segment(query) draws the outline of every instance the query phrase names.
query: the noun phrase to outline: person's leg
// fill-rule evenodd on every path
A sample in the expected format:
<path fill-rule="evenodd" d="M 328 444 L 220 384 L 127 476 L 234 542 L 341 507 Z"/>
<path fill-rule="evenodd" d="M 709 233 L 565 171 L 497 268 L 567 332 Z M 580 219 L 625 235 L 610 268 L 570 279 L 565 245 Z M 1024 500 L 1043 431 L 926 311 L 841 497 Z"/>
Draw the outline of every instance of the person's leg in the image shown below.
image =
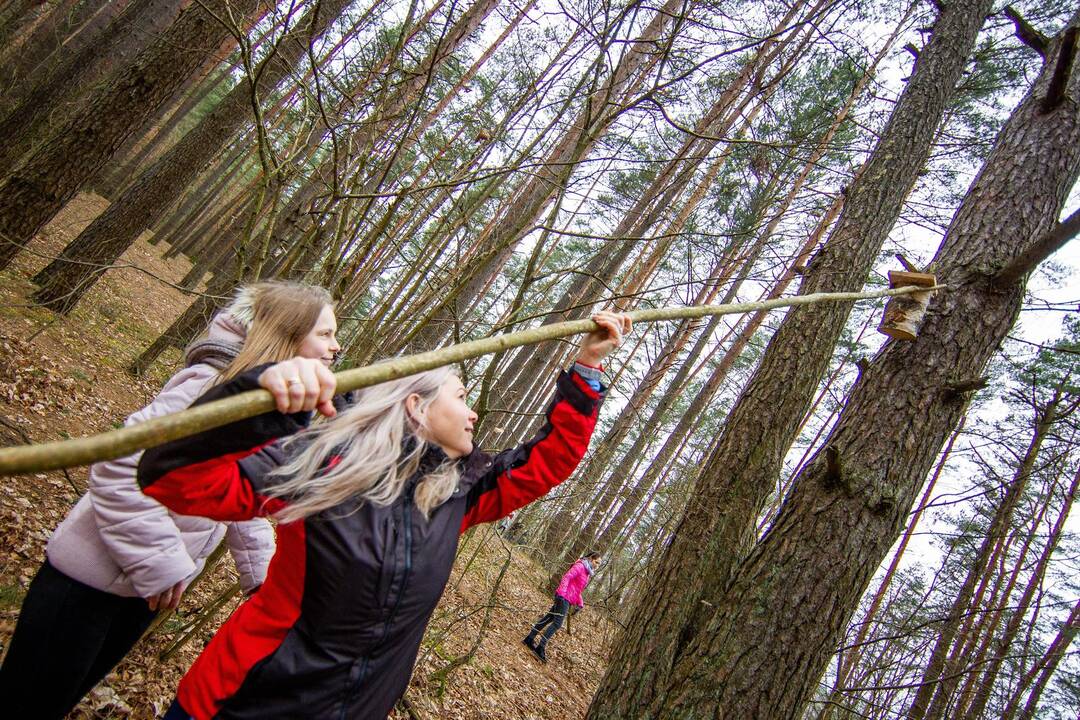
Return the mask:
<path fill-rule="evenodd" d="M 156 617 L 158 612 L 151 610 L 145 599 L 114 596 L 105 599 L 106 603 L 112 606 L 112 620 L 96 657 L 85 675 L 79 689 L 79 697 L 85 696 L 97 684 L 128 654 Z"/>
<path fill-rule="evenodd" d="M 530 632 L 523 642 L 527 645 L 531 647 L 535 642 L 537 634 L 546 626 L 556 620 L 556 614 L 558 610 L 560 597 L 556 596 L 551 609 L 544 614 L 534 623 Z"/>
<path fill-rule="evenodd" d="M 541 634 L 538 646 L 541 649 L 545 648 L 547 643 L 554 635 L 562 625 L 565 619 L 569 609 L 569 601 L 560 596 L 556 596 L 555 604 L 549 614 L 552 615 L 552 619 L 548 624 Z"/>
<path fill-rule="evenodd" d="M 108 594 L 83 585 L 61 573 L 46 562 L 32 581 L 23 604 L 0 674 L 0 697 L 4 698 L 4 715 L 28 719 L 52 719 L 64 717 L 81 699 L 86 677 L 104 643 L 112 621 L 112 611 L 103 600 Z"/>
<path fill-rule="evenodd" d="M 561 626 L 566 616 L 569 606 L 569 602 L 557 594 L 552 609 L 536 624 L 528 637 L 523 641 L 542 662 L 546 663 L 546 644 Z M 540 633 L 538 642 L 532 642 L 536 639 L 537 633 Z M 539 631 L 544 628 L 542 632 Z"/>

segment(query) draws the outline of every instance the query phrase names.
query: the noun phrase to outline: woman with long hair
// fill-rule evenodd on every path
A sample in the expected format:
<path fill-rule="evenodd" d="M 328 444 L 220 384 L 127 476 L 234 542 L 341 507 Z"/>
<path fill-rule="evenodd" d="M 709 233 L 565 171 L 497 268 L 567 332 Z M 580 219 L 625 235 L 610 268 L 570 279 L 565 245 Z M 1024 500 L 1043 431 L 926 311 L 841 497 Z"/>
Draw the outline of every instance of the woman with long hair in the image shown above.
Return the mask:
<path fill-rule="evenodd" d="M 262 584 L 275 545 L 273 529 L 264 518 L 224 523 L 176 514 L 141 492 L 134 478 L 141 452 L 123 458 L 98 463 L 90 467 L 88 489 L 49 539 L 45 560 L 29 587 L 0 674 L 0 706 L 5 716 L 23 718 L 62 718 L 132 649 L 159 612 L 177 607 L 186 586 L 200 572 L 208 555 L 225 539 L 238 568 L 242 590 L 249 594 Z M 336 322 L 329 294 L 322 288 L 294 283 L 266 282 L 242 287 L 229 307 L 214 318 L 205 337 L 191 345 L 185 353 L 186 367 L 171 378 L 151 403 L 128 418 L 127 425 L 181 410 L 212 386 L 239 375 L 254 366 L 299 356 L 326 369 L 340 349 L 335 338 Z M 261 471 L 273 466 L 273 458 L 256 456 L 246 462 Z"/>
<path fill-rule="evenodd" d="M 183 679 L 166 718 L 347 718 L 351 720 L 384 719 L 406 689 L 424 630 L 449 578 L 460 533 L 478 523 L 493 521 L 545 494 L 571 474 L 587 449 L 603 394 L 599 364 L 630 328 L 629 317 L 604 312 L 593 316 L 600 328 L 586 337 L 573 370 L 561 373 L 544 428 L 528 443 L 492 456 L 473 447 L 472 431 L 477 418 L 466 402 L 466 389 L 451 368 L 439 368 L 359 391 L 352 406 L 331 420 L 304 430 L 313 409 L 333 417 L 334 376 L 318 363 L 296 359 L 245 373 L 200 398 L 201 403 L 262 387 L 273 393 L 278 410 L 148 450 L 139 464 L 139 481 L 146 493 L 178 512 L 231 520 L 271 515 L 278 519 L 278 546 L 263 587 L 226 621 Z M 248 477 L 241 466 L 248 452 L 285 435 L 285 465 L 262 479 Z"/>

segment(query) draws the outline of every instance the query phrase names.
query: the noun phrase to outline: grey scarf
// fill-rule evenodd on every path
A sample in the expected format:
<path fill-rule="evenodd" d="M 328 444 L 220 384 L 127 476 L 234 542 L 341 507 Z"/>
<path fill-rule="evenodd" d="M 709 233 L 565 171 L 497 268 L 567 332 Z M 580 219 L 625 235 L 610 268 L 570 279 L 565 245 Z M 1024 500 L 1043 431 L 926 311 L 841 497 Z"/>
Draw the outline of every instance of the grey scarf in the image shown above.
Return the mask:
<path fill-rule="evenodd" d="M 242 346 L 240 344 L 206 339 L 191 344 L 185 351 L 185 366 L 189 367 L 199 363 L 207 364 L 219 371 L 223 371 L 237 356 Z"/>

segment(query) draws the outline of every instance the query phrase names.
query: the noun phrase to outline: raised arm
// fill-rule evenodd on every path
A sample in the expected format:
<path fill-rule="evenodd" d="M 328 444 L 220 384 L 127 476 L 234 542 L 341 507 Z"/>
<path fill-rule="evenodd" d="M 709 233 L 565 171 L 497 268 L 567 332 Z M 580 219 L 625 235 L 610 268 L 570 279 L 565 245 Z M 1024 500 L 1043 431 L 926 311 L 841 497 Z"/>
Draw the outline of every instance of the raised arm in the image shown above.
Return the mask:
<path fill-rule="evenodd" d="M 604 390 L 594 390 L 582 376 L 576 370 L 562 373 L 557 381 L 555 397 L 548 410 L 545 424 L 533 439 L 515 448 L 498 453 L 469 493 L 466 514 L 461 527 L 462 532 L 476 524 L 493 521 L 505 516 L 544 495 L 571 475 L 586 452 L 596 421 Z"/>
<path fill-rule="evenodd" d="M 578 360 L 571 371 L 563 372 L 557 380 L 555 397 L 547 412 L 545 425 L 533 439 L 520 446 L 497 454 L 469 492 L 466 512 L 461 528 L 462 533 L 474 525 L 499 519 L 544 495 L 571 475 L 587 450 L 605 392 L 600 382 L 600 362 L 621 343 L 622 335 L 631 328 L 628 316 L 603 312 L 592 316 L 600 328 L 584 338 Z"/>

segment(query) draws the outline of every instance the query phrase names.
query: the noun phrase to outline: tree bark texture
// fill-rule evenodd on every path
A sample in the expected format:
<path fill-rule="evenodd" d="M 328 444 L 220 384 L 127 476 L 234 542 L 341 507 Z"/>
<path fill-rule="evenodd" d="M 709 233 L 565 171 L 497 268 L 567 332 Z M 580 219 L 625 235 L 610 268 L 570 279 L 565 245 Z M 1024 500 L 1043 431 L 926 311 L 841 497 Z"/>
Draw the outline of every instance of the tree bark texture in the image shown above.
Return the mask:
<path fill-rule="evenodd" d="M 148 226 L 172 204 L 179 192 L 195 179 L 203 166 L 219 153 L 251 115 L 252 105 L 288 75 L 306 55 L 309 44 L 316 42 L 352 0 L 327 0 L 305 14 L 280 40 L 264 67 L 257 69 L 254 87 L 250 78 L 233 87 L 217 106 L 148 169 L 100 215 L 64 248 L 60 256 L 43 268 L 33 279 L 40 287 L 33 297 L 36 302 L 66 314 Z"/>
<path fill-rule="evenodd" d="M 257 10 L 258 0 L 204 0 L 188 7 L 167 30 L 130 65 L 122 70 L 83 104 L 78 112 L 63 126 L 58 128 L 0 187 L 0 269 L 6 267 L 18 252 L 105 163 L 127 138 L 142 127 L 144 121 L 220 48 L 230 33 L 216 16 L 248 17 Z"/>
<path fill-rule="evenodd" d="M 90 0 L 81 3 L 76 0 L 61 0 L 48 7 L 24 13 L 11 24 L 4 23 L 0 33 L 0 65 L 4 87 L 3 98 L 0 102 L 0 110 L 4 115 L 17 105 L 28 90 L 31 71 L 39 70 L 32 79 L 34 83 L 40 81 L 40 66 L 56 51 L 64 47 L 72 32 L 82 40 L 86 39 L 83 35 L 94 36 L 102 28 L 96 27 L 99 22 L 107 25 L 124 7 L 127 0 L 114 1 Z M 11 5 L 22 6 L 40 4 L 36 2 L 18 2 Z M 83 43 L 68 43 L 67 52 L 73 51 L 70 45 L 77 44 L 81 47 Z"/>
<path fill-rule="evenodd" d="M 27 92 L 22 101 L 0 123 L 0 135 L 10 140 L 0 145 L 0 176 L 16 168 L 20 160 L 27 156 L 37 144 L 50 135 L 50 129 L 61 124 L 77 110 L 86 90 L 106 78 L 118 67 L 124 66 L 174 20 L 187 0 L 133 0 L 124 10 L 94 41 L 63 60 L 60 66 Z"/>

